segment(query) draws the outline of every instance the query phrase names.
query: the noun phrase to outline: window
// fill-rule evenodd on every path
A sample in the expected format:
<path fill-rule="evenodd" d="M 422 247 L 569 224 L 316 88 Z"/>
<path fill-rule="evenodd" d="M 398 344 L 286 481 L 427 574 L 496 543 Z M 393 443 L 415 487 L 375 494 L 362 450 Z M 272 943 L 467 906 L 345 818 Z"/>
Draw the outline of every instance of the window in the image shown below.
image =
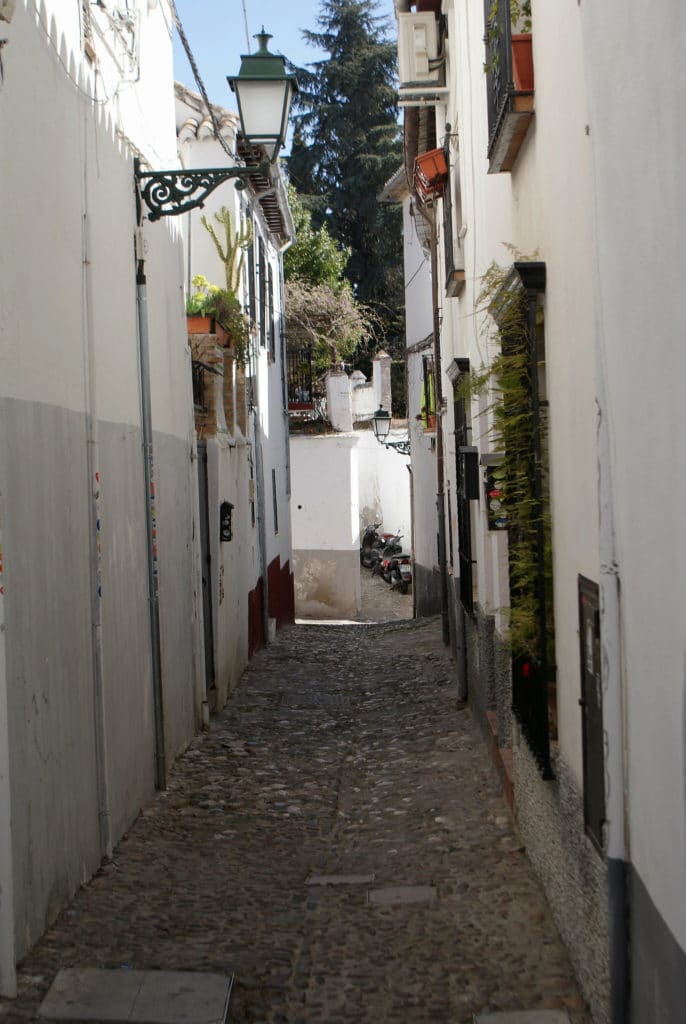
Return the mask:
<path fill-rule="evenodd" d="M 456 361 L 457 378 L 453 377 L 456 463 L 456 495 L 458 539 L 459 587 L 461 602 L 466 612 L 471 614 L 474 609 L 474 592 L 472 544 L 471 502 L 478 494 L 478 470 L 475 466 L 476 450 L 470 445 L 471 427 L 469 420 L 467 400 L 458 393 L 459 381 L 470 372 L 470 364 L 468 359 L 460 359 Z"/>
<path fill-rule="evenodd" d="M 424 430 L 435 430 L 435 397 L 434 364 L 432 356 L 423 356 L 422 362 L 423 378 L 421 408 L 421 417 L 423 424 Z"/>
<path fill-rule="evenodd" d="M 267 290 L 267 326 L 269 355 L 274 362 L 276 358 L 276 335 L 274 313 L 274 290 L 273 269 L 270 263 L 268 267 Z"/>
<path fill-rule="evenodd" d="M 288 406 L 289 411 L 298 411 L 314 409 L 312 371 L 312 345 L 307 345 L 300 348 L 287 348 L 287 372 Z"/>
<path fill-rule="evenodd" d="M 485 26 L 488 124 L 489 138 L 488 150 L 489 174 L 511 170 L 521 147 L 534 114 L 533 66 L 531 62 L 531 32 L 512 34 L 510 0 L 485 0 Z M 513 60 L 513 42 L 522 43 L 528 52 L 530 67 L 529 73 L 519 72 L 521 63 L 518 44 L 515 64 Z"/>
<path fill-rule="evenodd" d="M 585 830 L 599 853 L 603 854 L 603 828 L 605 821 L 605 793 L 604 740 L 600 640 L 600 608 L 598 584 L 579 575 L 578 581 L 580 650 L 582 727 Z"/>
<path fill-rule="evenodd" d="M 263 238 L 258 239 L 258 285 L 259 293 L 259 328 L 260 346 L 265 348 L 267 336 L 267 292 L 266 269 L 265 248 Z"/>
<path fill-rule="evenodd" d="M 255 278 L 255 264 L 254 245 L 251 241 L 248 245 L 248 313 L 252 326 L 256 325 L 257 319 L 256 299 Z"/>
<path fill-rule="evenodd" d="M 274 520 L 274 533 L 278 534 L 279 530 L 278 517 L 278 499 L 277 490 L 276 469 L 272 468 L 272 473 L 273 510 Z"/>
<path fill-rule="evenodd" d="M 446 163 L 449 168 L 443 191 L 443 232 L 445 271 L 446 275 L 445 284 L 446 297 L 456 297 L 463 291 L 465 282 L 464 261 L 461 243 L 462 237 L 462 224 L 461 191 L 459 175 L 459 160 L 455 159 L 455 167 L 451 169 L 449 163 L 448 140 L 446 144 L 445 153 Z"/>

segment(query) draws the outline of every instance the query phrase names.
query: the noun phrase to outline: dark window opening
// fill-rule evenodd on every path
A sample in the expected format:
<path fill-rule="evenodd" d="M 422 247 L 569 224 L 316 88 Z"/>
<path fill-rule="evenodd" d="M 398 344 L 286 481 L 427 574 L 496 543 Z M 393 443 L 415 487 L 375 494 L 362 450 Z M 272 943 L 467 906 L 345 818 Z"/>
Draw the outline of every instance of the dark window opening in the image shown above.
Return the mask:
<path fill-rule="evenodd" d="M 268 266 L 267 287 L 267 322 L 268 344 L 270 358 L 275 362 L 276 356 L 276 333 L 274 311 L 274 287 L 273 270 L 271 264 Z"/>
<path fill-rule="evenodd" d="M 267 300 L 266 291 L 267 293 L 265 248 L 263 240 L 260 238 L 258 244 L 258 267 L 259 323 L 259 332 L 260 346 L 265 348 L 267 336 L 267 316 L 266 312 Z"/>
<path fill-rule="evenodd" d="M 459 359 L 459 375 L 454 392 L 455 441 L 456 463 L 456 501 L 458 536 L 459 589 L 461 602 L 466 612 L 473 613 L 474 607 L 474 592 L 472 542 L 471 502 L 474 496 L 474 463 L 475 451 L 471 445 L 471 427 L 467 400 L 458 393 L 459 379 L 470 372 L 469 359 Z M 477 472 L 477 496 L 478 494 L 478 470 Z"/>
<path fill-rule="evenodd" d="M 278 499 L 277 490 L 276 469 L 272 468 L 272 481 L 273 503 L 274 529 L 274 533 L 278 534 L 279 530 L 278 517 Z"/>
<path fill-rule="evenodd" d="M 600 635 L 600 605 L 598 584 L 579 575 L 578 581 L 580 651 L 583 764 L 584 800 L 584 829 L 599 853 L 603 854 L 603 833 L 605 821 L 605 774 Z"/>

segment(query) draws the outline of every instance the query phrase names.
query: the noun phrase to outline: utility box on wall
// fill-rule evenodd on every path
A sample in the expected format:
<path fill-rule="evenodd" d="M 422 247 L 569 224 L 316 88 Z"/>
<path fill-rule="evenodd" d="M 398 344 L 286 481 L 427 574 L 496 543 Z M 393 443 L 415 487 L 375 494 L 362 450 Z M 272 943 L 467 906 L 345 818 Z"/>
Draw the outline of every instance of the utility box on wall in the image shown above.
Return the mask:
<path fill-rule="evenodd" d="M 400 87 L 411 84 L 434 84 L 439 82 L 439 70 L 430 66 L 438 58 L 438 35 L 436 18 L 432 11 L 425 13 L 401 13 L 398 17 L 398 60 Z"/>

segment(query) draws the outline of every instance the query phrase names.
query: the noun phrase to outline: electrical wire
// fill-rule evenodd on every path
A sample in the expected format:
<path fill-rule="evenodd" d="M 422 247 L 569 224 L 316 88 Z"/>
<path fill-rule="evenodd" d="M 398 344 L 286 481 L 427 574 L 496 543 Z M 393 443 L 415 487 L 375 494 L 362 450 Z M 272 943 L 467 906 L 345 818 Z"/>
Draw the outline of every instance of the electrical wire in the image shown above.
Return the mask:
<path fill-rule="evenodd" d="M 244 24 L 246 37 L 246 41 L 247 51 L 250 52 L 250 35 L 249 31 L 247 13 L 246 4 L 246 0 L 242 0 L 242 5 L 244 20 Z"/>
<path fill-rule="evenodd" d="M 212 125 L 214 136 L 231 160 L 235 160 L 235 155 L 229 148 L 221 134 L 218 122 L 212 106 L 209 100 L 206 89 L 199 72 L 196 61 L 192 52 L 176 8 L 175 0 L 169 0 L 171 11 L 175 26 L 192 70 L 195 81 L 207 108 Z"/>

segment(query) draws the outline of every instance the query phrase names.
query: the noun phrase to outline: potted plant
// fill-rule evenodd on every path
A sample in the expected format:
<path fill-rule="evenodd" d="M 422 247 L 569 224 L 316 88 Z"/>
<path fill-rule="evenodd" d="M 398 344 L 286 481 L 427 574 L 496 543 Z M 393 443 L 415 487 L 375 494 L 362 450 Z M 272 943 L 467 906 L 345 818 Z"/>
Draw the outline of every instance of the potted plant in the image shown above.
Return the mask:
<path fill-rule="evenodd" d="M 532 49 L 532 34 L 531 0 L 509 0 L 510 20 L 512 29 L 511 44 L 513 82 L 516 92 L 532 92 L 534 88 L 534 75 Z M 492 55 L 490 59 L 484 66 L 486 72 L 492 71 L 497 61 L 497 44 L 499 32 L 498 21 L 498 13 L 501 0 L 492 0 L 486 27 L 486 38 L 487 48 Z"/>
<path fill-rule="evenodd" d="M 215 329 L 214 318 L 209 309 L 213 288 L 203 275 L 195 275 L 192 281 L 193 291 L 186 299 L 187 330 L 189 334 L 208 333 L 214 333 Z"/>
<path fill-rule="evenodd" d="M 206 312 L 210 315 L 215 323 L 220 343 L 228 347 L 233 348 L 235 357 L 239 363 L 244 364 L 246 360 L 250 335 L 250 327 L 249 320 L 243 311 L 242 304 L 233 290 L 210 286 L 206 308 Z"/>

